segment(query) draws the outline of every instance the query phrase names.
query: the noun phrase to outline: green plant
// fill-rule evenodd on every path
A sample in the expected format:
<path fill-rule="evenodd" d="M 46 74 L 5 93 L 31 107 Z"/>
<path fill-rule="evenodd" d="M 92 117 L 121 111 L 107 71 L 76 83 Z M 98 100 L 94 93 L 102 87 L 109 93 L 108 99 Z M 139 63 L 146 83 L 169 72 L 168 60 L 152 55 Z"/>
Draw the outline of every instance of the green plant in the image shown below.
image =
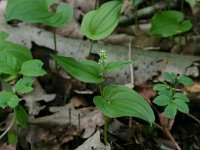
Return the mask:
<path fill-rule="evenodd" d="M 163 75 L 165 82 L 161 83 L 155 84 L 153 88 L 154 90 L 158 91 L 158 95 L 152 102 L 159 106 L 165 106 L 164 113 L 168 118 L 172 118 L 176 116 L 177 112 L 177 110 L 183 113 L 189 113 L 189 108 L 187 103 L 189 102 L 189 98 L 180 92 L 177 92 L 177 90 L 178 86 L 182 85 L 183 86 L 190 85 L 194 82 L 188 77 L 183 75 L 181 76 L 177 76 L 177 75 L 173 73 L 165 72 Z"/>
<path fill-rule="evenodd" d="M 96 106 L 104 113 L 105 117 L 105 128 L 104 133 L 107 129 L 107 125 L 106 118 L 108 117 L 113 118 L 125 116 L 132 116 L 137 117 L 151 123 L 154 122 L 155 117 L 151 108 L 148 104 L 143 97 L 133 90 L 121 85 L 112 84 L 105 87 L 104 86 L 105 77 L 106 73 L 117 71 L 128 65 L 133 62 L 126 61 L 122 61 L 106 62 L 107 54 L 105 50 L 100 50 L 100 58 L 99 63 L 90 60 L 78 61 L 72 58 L 54 55 L 52 56 L 62 68 L 75 78 L 81 81 L 88 83 L 97 83 L 100 90 L 100 95 L 94 97 L 93 101 Z M 107 143 L 107 135 L 105 132 L 104 137 L 105 143 Z"/>
<path fill-rule="evenodd" d="M 192 27 L 191 21 L 187 20 L 184 20 L 184 14 L 181 12 L 173 10 L 166 10 L 168 11 L 163 11 L 160 13 L 156 13 L 153 17 L 151 21 L 151 24 L 150 35 L 160 36 L 164 37 L 168 37 L 182 33 L 190 30 Z"/>
<path fill-rule="evenodd" d="M 12 43 L 6 40 L 8 36 L 8 34 L 4 32 L 0 32 L 0 44 L 1 42 L 0 49 L 0 80 L 4 90 L 0 92 L 0 107 L 4 109 L 5 108 L 9 107 L 9 108 L 13 109 L 14 115 L 13 113 L 13 118 L 10 124 L 6 130 L 0 135 L 0 140 L 8 131 L 8 139 L 12 144 L 16 139 L 15 134 L 12 133 L 14 132 L 9 131 L 15 122 L 18 126 L 23 127 L 27 127 L 28 125 L 28 115 L 24 109 L 19 103 L 20 99 L 18 96 L 19 95 L 31 92 L 33 90 L 32 86 L 34 81 L 32 77 L 35 77 L 42 76 L 47 73 L 42 69 L 42 67 L 43 63 L 39 60 L 35 59 L 32 59 L 32 56 L 28 48 L 18 44 Z M 9 84 L 9 82 L 14 80 L 15 82 L 14 86 Z"/>

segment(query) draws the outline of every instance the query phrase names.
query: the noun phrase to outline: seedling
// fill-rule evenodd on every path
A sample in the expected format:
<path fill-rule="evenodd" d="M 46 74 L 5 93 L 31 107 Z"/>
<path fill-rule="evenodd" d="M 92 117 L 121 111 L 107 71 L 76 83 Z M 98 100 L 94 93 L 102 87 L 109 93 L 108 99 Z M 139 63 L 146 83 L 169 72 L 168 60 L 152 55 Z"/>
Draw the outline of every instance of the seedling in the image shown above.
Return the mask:
<path fill-rule="evenodd" d="M 152 110 L 148 103 L 145 101 L 143 97 L 133 90 L 121 85 L 112 84 L 104 87 L 105 78 L 107 73 L 118 71 L 123 68 L 127 66 L 133 62 L 125 61 L 119 61 L 107 62 L 108 55 L 105 50 L 101 50 L 99 54 L 100 54 L 100 59 L 98 63 L 90 60 L 78 61 L 70 57 L 57 56 L 55 55 L 52 56 L 62 68 L 75 78 L 81 81 L 88 83 L 97 83 L 100 90 L 100 95 L 94 97 L 93 101 L 96 106 L 102 111 L 105 116 L 105 121 L 104 140 L 107 144 L 107 136 L 106 132 L 107 128 L 107 121 L 106 117 L 115 118 L 125 116 L 132 116 L 137 117 L 146 121 L 150 123 L 154 122 L 155 118 Z"/>
<path fill-rule="evenodd" d="M 165 82 L 154 85 L 153 89 L 157 91 L 158 91 L 158 96 L 152 101 L 159 106 L 165 106 L 164 113 L 168 118 L 172 118 L 176 116 L 177 112 L 177 110 L 183 113 L 189 113 L 189 108 L 187 103 L 189 102 L 189 98 L 180 92 L 177 92 L 177 87 L 181 85 L 183 86 L 187 86 L 192 84 L 193 83 L 192 79 L 186 76 L 182 75 L 183 76 L 177 76 L 176 74 L 167 72 L 163 74 L 163 76 L 165 80 Z"/>
<path fill-rule="evenodd" d="M 10 124 L 6 130 L 0 135 L 0 140 L 6 133 L 10 133 L 8 135 L 8 140 L 12 143 L 16 141 L 16 139 L 15 135 L 13 131 L 9 131 L 13 125 L 15 123 L 21 127 L 27 127 L 28 125 L 28 115 L 24 109 L 19 103 L 19 99 L 18 95 L 20 95 L 31 92 L 33 90 L 32 86 L 34 81 L 32 77 L 35 77 L 42 76 L 47 73 L 42 69 L 42 67 L 43 63 L 39 60 L 35 59 L 32 59 L 32 56 L 28 48 L 18 44 L 12 43 L 6 40 L 8 36 L 8 34 L 4 32 L 0 32 L 0 44 L 1 42 L 0 51 L 0 77 L 1 83 L 5 90 L 0 92 L 0 107 L 4 109 L 8 107 L 12 109 L 13 109 L 14 115 L 13 113 L 13 118 Z M 12 81 L 15 80 L 16 82 L 12 88 L 8 81 Z"/>

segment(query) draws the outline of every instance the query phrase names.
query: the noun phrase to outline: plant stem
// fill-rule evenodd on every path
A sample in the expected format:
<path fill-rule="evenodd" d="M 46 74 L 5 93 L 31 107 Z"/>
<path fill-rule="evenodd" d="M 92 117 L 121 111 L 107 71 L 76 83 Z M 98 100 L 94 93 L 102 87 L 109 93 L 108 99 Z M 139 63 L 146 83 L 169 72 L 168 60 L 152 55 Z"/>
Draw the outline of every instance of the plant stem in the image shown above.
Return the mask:
<path fill-rule="evenodd" d="M 106 145 L 108 144 L 107 135 L 108 124 L 107 121 L 108 117 L 104 115 L 104 141 Z"/>
<path fill-rule="evenodd" d="M 187 113 L 186 114 L 186 115 L 193 119 L 200 124 L 200 120 L 198 118 L 191 114 Z"/>
<path fill-rule="evenodd" d="M 167 136 L 173 143 L 177 150 L 181 150 L 180 146 L 178 144 L 172 135 L 168 128 L 165 128 L 154 122 L 154 125 L 165 133 Z"/>
<path fill-rule="evenodd" d="M 56 34 L 56 28 L 53 28 L 53 35 L 54 45 L 54 49 L 56 53 L 58 53 L 57 49 L 57 45 Z M 55 62 L 55 68 L 56 72 L 58 69 L 58 65 L 56 61 Z"/>
<path fill-rule="evenodd" d="M 14 109 L 14 115 L 10 124 L 6 130 L 0 135 L 0 139 L 2 139 L 5 135 L 12 127 L 14 123 L 16 118 L 16 113 Z"/>
<path fill-rule="evenodd" d="M 88 57 L 92 52 L 93 46 L 94 41 L 91 41 L 90 46 L 89 53 Z"/>

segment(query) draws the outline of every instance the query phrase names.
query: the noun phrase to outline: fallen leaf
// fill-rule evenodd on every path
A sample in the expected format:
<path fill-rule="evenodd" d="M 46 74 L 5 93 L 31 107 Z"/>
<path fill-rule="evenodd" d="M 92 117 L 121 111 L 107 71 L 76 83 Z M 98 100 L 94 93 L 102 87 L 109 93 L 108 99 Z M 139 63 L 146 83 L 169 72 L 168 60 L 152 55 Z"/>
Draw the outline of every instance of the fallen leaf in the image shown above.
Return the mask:
<path fill-rule="evenodd" d="M 111 148 L 109 144 L 107 145 L 105 145 L 101 142 L 100 137 L 100 131 L 97 131 L 94 135 L 89 138 L 81 145 L 77 148 L 74 150 L 111 150 Z"/>
<path fill-rule="evenodd" d="M 35 80 L 34 85 L 34 90 L 31 92 L 22 96 L 22 99 L 24 99 L 26 103 L 25 105 L 28 107 L 29 114 L 32 115 L 38 115 L 41 110 L 45 108 L 45 106 L 41 106 L 38 102 L 44 100 L 42 101 L 48 102 L 52 101 L 56 96 L 56 94 L 46 94 L 37 80 Z"/>
<path fill-rule="evenodd" d="M 104 124 L 104 120 L 102 112 L 95 107 L 88 107 L 79 109 L 75 109 L 72 104 L 67 104 L 67 105 L 60 107 L 50 107 L 50 111 L 55 114 L 48 116 L 32 119 L 30 121 L 31 123 L 44 125 L 53 126 L 65 126 L 69 124 L 70 124 L 70 118 L 71 118 L 71 124 L 77 128 L 79 128 L 81 129 L 79 130 L 84 130 L 84 133 L 82 134 L 82 138 L 87 138 L 93 134 L 95 130 L 96 126 L 101 126 Z M 79 126 L 78 116 L 80 116 L 80 127 Z M 71 114 L 71 117 L 68 116 Z"/>

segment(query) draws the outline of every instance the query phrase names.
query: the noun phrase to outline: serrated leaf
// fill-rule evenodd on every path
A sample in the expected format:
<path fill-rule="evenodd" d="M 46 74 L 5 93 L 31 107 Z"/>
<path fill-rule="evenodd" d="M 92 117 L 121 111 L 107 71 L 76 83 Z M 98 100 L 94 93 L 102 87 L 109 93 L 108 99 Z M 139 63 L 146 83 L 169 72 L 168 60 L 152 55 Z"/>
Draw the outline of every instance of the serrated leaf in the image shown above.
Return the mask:
<path fill-rule="evenodd" d="M 81 30 L 84 35 L 93 40 L 98 40 L 102 39 L 111 34 L 118 24 L 119 23 L 120 13 L 123 2 L 124 1 L 118 0 L 114 0 L 116 1 L 112 1 L 104 3 L 101 7 L 96 10 L 91 11 L 86 14 L 83 19 L 81 26 Z"/>
<path fill-rule="evenodd" d="M 171 72 L 165 72 L 164 71 L 163 76 L 164 79 L 173 83 L 175 81 L 176 77 L 177 77 L 175 73 Z"/>
<path fill-rule="evenodd" d="M 16 83 L 15 89 L 16 87 L 16 92 L 20 94 L 28 93 L 32 91 L 33 90 L 32 86 L 34 81 L 32 80 L 34 79 L 27 77 L 25 77 L 21 79 Z"/>
<path fill-rule="evenodd" d="M 174 97 L 175 99 L 179 99 L 185 102 L 189 102 L 189 98 L 181 93 L 175 93 Z"/>
<path fill-rule="evenodd" d="M 191 21 L 187 20 L 183 21 L 184 17 L 183 13 L 178 11 L 172 10 L 166 10 L 168 11 L 163 11 L 160 13 L 156 13 L 153 17 L 151 22 L 152 26 L 151 24 L 150 34 L 152 35 L 156 35 L 164 37 L 168 37 L 185 32 L 191 29 L 192 26 Z"/>
<path fill-rule="evenodd" d="M 23 63 L 21 67 L 21 69 L 19 73 L 23 75 L 31 77 L 35 77 L 42 76 L 46 74 L 46 70 L 45 72 L 42 67 L 43 66 L 43 62 L 39 60 L 35 59 L 34 60 L 30 60 Z"/>
<path fill-rule="evenodd" d="M 13 75 L 17 74 L 17 70 L 18 66 L 16 58 L 8 53 L 1 51 L 0 52 L 0 74 L 4 73 L 5 74 Z"/>
<path fill-rule="evenodd" d="M 16 95 L 11 92 L 3 91 L 4 92 L 0 92 L 0 107 L 4 108 L 8 106 L 12 107 L 10 108 L 15 108 L 18 104 L 19 103 L 19 99 Z"/>
<path fill-rule="evenodd" d="M 170 103 L 170 104 L 166 106 L 164 110 L 164 114 L 169 118 L 171 118 L 175 117 L 175 116 L 177 112 L 177 105 L 174 103 Z"/>
<path fill-rule="evenodd" d="M 94 97 L 93 101 L 96 106 L 107 116 L 113 118 L 125 116 L 132 116 L 137 117 L 151 123 L 154 122 L 155 118 L 154 114 L 149 104 L 145 101 L 143 97 L 141 96 L 136 92 L 124 86 L 120 85 L 115 85 L 114 84 L 107 86 L 103 91 L 103 96 L 98 96 Z"/>
<path fill-rule="evenodd" d="M 105 65 L 104 70 L 106 72 L 113 72 L 118 71 L 132 63 L 133 62 L 127 61 L 118 61 L 114 62 L 109 62 Z"/>
<path fill-rule="evenodd" d="M 156 84 L 153 86 L 153 90 L 159 91 L 168 89 L 169 87 L 169 86 L 165 84 L 162 84 L 158 83 L 160 84 Z"/>
<path fill-rule="evenodd" d="M 1 41 L 0 48 L 0 52 L 3 52 L 11 55 L 17 59 L 18 66 L 19 68 L 22 64 L 24 62 L 28 60 L 32 59 L 32 55 L 29 49 L 22 45 L 13 43 L 8 41 L 6 41 L 6 38 L 9 36 L 7 35 L 9 34 L 5 33 L 0 32 L 0 33 L 5 34 L 4 36 L 4 40 Z"/>
<path fill-rule="evenodd" d="M 96 62 L 87 60 L 85 61 L 77 61 L 73 58 L 69 57 L 66 57 L 53 55 L 52 56 L 59 65 L 72 76 L 77 79 L 84 82 L 91 83 L 101 83 L 105 80 L 101 77 L 101 69 L 100 65 Z"/>
<path fill-rule="evenodd" d="M 16 123 L 20 126 L 24 128 L 27 128 L 28 126 L 28 115 L 25 109 L 20 105 L 17 105 L 19 106 L 15 108 L 16 118 Z"/>
<path fill-rule="evenodd" d="M 188 86 L 193 84 L 193 80 L 192 79 L 188 77 L 183 75 L 184 76 L 182 76 L 178 78 L 178 82 L 184 85 Z"/>
<path fill-rule="evenodd" d="M 169 97 L 172 97 L 172 92 L 169 90 L 162 90 L 157 92 L 159 93 L 157 94 L 161 95 L 165 95 Z"/>
<path fill-rule="evenodd" d="M 15 144 L 17 141 L 17 137 L 16 133 L 12 130 L 9 130 L 7 134 L 8 138 L 8 143 L 11 144 Z"/>
<path fill-rule="evenodd" d="M 52 1 L 46 0 L 8 0 L 7 6 L 6 9 L 6 21 L 9 21 L 15 19 L 21 20 L 28 23 L 41 23 L 54 27 L 59 27 L 64 25 L 69 22 L 72 18 L 73 14 L 73 10 L 71 6 L 65 3 L 60 3 L 55 13 L 51 12 L 49 7 L 55 3 L 55 0 L 50 0 Z"/>
<path fill-rule="evenodd" d="M 175 99 L 173 102 L 177 105 L 177 109 L 181 112 L 185 113 L 189 113 L 189 107 L 188 106 L 183 100 L 179 99 Z"/>
<path fill-rule="evenodd" d="M 154 97 L 153 103 L 157 104 L 159 106 L 164 106 L 168 105 L 171 101 L 171 98 L 165 95 L 161 95 L 157 96 L 155 99 Z"/>

